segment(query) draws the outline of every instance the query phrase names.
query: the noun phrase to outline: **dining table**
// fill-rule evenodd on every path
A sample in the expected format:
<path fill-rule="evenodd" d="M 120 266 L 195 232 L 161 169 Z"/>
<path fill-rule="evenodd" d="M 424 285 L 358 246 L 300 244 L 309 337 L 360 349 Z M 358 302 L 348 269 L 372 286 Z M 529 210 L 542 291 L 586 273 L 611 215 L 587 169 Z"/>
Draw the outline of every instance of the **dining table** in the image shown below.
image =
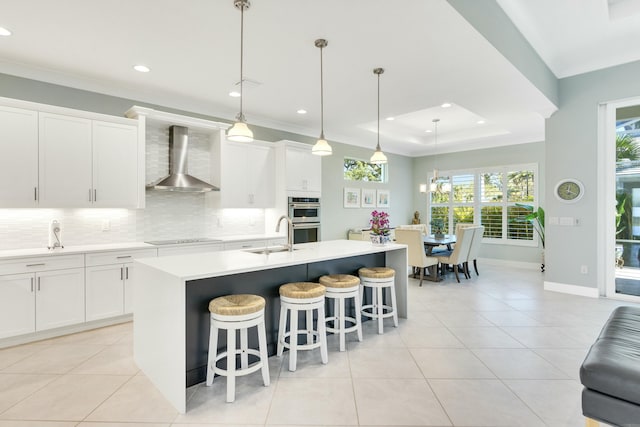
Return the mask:
<path fill-rule="evenodd" d="M 433 256 L 433 252 L 434 248 L 441 246 L 446 246 L 449 251 L 453 248 L 450 246 L 456 242 L 456 235 L 454 234 L 451 235 L 447 234 L 437 237 L 432 234 L 428 235 L 423 235 L 423 240 L 425 251 L 427 256 Z M 430 281 L 437 282 L 442 280 L 438 273 L 438 264 L 428 267 L 429 274 L 423 278 Z"/>

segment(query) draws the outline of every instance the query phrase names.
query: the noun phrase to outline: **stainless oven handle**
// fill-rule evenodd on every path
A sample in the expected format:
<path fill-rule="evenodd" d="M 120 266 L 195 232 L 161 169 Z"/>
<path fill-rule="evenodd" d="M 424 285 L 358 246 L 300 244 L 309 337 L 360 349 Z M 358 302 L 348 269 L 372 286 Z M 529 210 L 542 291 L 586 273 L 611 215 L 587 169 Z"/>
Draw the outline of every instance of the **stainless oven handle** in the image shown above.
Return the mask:
<path fill-rule="evenodd" d="M 295 209 L 317 208 L 320 208 L 320 204 L 312 203 L 308 203 L 304 204 L 300 203 L 295 203 L 293 204 L 289 204 L 289 207 Z"/>
<path fill-rule="evenodd" d="M 320 228 L 320 223 L 294 223 L 293 226 L 294 229 L 309 229 Z"/>

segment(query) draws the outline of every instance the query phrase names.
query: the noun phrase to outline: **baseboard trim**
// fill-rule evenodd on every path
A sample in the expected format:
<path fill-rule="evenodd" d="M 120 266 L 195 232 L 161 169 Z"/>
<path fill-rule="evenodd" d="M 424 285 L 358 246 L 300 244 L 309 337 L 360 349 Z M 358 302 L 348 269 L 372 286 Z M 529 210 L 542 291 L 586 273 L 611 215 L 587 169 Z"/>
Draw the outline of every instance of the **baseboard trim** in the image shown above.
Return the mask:
<path fill-rule="evenodd" d="M 563 293 L 594 298 L 599 298 L 599 290 L 596 288 L 587 287 L 560 283 L 544 281 L 544 290 L 546 290 Z"/>
<path fill-rule="evenodd" d="M 529 269 L 536 270 L 540 270 L 541 266 L 540 263 L 520 261 L 516 261 L 500 259 L 488 258 L 478 258 L 478 263 L 486 263 L 487 265 L 498 266 L 505 266 L 519 268 Z"/>
<path fill-rule="evenodd" d="M 13 346 L 34 342 L 89 330 L 131 321 L 133 317 L 132 313 L 111 318 L 92 321 L 38 332 L 0 339 L 0 349 Z"/>

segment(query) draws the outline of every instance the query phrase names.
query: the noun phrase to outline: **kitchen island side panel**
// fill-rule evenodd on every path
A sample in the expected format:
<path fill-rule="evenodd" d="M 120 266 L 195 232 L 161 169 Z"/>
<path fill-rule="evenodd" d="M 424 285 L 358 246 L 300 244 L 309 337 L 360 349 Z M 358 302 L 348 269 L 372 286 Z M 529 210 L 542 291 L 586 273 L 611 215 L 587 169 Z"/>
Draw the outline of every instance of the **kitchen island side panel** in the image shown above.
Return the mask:
<path fill-rule="evenodd" d="M 186 288 L 186 387 L 202 382 L 206 379 L 206 369 L 209 341 L 209 330 L 210 324 L 208 306 L 211 299 L 224 295 L 249 293 L 262 296 L 266 299 L 265 320 L 269 356 L 274 355 L 276 350 L 280 304 L 278 288 L 285 283 L 303 281 L 317 281 L 320 276 L 326 274 L 357 274 L 358 269 L 365 266 L 385 266 L 385 252 L 370 254 L 265 270 L 188 281 Z M 257 349 L 257 337 L 253 329 L 249 334 L 249 346 Z M 220 339 L 218 345 L 221 350 L 226 347 L 225 339 Z M 227 337 L 223 331 L 220 336 Z"/>

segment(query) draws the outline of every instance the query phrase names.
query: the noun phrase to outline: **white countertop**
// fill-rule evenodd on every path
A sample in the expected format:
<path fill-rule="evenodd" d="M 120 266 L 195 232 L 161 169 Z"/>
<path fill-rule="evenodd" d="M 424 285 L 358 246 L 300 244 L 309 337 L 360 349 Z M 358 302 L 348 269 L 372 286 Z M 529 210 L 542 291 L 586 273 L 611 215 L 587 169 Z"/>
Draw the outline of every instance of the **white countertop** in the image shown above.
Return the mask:
<path fill-rule="evenodd" d="M 296 245 L 294 252 L 274 252 L 267 255 L 248 252 L 244 250 L 188 254 L 136 260 L 136 262 L 153 268 L 185 281 L 261 270 L 355 256 L 406 248 L 406 245 L 390 243 L 385 245 L 375 246 L 365 241 L 341 240 L 334 240 Z"/>
<path fill-rule="evenodd" d="M 240 235 L 220 236 L 215 236 L 211 238 L 220 242 L 194 242 L 187 244 L 181 244 L 157 246 L 141 242 L 132 242 L 101 244 L 78 245 L 50 250 L 45 247 L 36 248 L 16 249 L 0 250 L 0 260 L 13 258 L 43 256 L 67 255 L 106 251 L 130 250 L 139 249 L 156 249 L 161 247 L 178 246 L 197 245 L 241 241 L 276 239 L 286 238 L 287 237 L 273 232 L 268 234 Z"/>
<path fill-rule="evenodd" d="M 139 249 L 154 249 L 158 247 L 141 242 L 129 242 L 127 243 L 121 243 L 101 244 L 87 245 L 67 246 L 50 250 L 46 248 L 34 248 L 24 249 L 4 250 L 0 251 L 0 259 L 6 259 L 23 257 L 40 256 L 65 255 L 80 254 L 90 252 L 126 250 Z"/>

